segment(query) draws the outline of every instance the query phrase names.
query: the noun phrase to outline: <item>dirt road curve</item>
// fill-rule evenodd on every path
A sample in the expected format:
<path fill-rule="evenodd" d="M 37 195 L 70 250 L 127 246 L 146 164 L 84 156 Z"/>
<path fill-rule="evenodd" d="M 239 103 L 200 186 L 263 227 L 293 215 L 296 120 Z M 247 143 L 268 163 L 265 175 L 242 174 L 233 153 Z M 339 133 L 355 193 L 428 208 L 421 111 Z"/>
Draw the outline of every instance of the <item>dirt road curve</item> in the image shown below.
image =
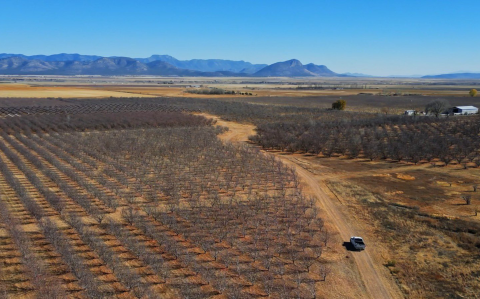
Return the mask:
<path fill-rule="evenodd" d="M 324 192 L 322 188 L 327 187 L 319 183 L 315 175 L 297 164 L 289 160 L 285 157 L 281 157 L 284 162 L 289 165 L 294 167 L 302 180 L 306 184 L 311 188 L 313 192 L 320 202 L 321 205 L 331 220 L 337 228 L 343 240 L 348 241 L 350 237 L 358 234 L 350 223 L 351 221 L 341 211 L 337 200 L 331 198 Z M 397 298 L 397 294 L 393 294 L 387 289 L 390 289 L 382 279 L 375 266 L 369 254 L 368 250 L 353 255 L 353 256 L 370 297 L 374 299 L 381 298 Z"/>
<path fill-rule="evenodd" d="M 324 209 L 329 219 L 338 230 L 343 240 L 348 241 L 350 237 L 359 234 L 359 231 L 355 228 L 354 221 L 342 212 L 342 206 L 337 199 L 333 199 L 324 191 L 326 187 L 316 175 L 307 170 L 299 163 L 294 160 L 290 160 L 288 156 L 277 156 L 287 164 L 294 167 L 302 180 L 311 190 L 314 195 L 318 198 L 320 206 Z M 368 250 L 362 252 L 353 254 L 354 259 L 367 292 L 366 296 L 373 299 L 403 298 L 396 285 L 391 278 L 386 276 L 384 272 L 379 270 L 384 266 L 375 264 Z M 247 141 L 249 136 L 254 134 L 254 126 L 246 124 L 241 124 L 223 121 L 217 117 L 210 115 L 204 115 L 217 119 L 217 124 L 224 126 L 229 127 L 229 131 L 220 136 L 223 140 L 233 142 L 243 142 Z"/>

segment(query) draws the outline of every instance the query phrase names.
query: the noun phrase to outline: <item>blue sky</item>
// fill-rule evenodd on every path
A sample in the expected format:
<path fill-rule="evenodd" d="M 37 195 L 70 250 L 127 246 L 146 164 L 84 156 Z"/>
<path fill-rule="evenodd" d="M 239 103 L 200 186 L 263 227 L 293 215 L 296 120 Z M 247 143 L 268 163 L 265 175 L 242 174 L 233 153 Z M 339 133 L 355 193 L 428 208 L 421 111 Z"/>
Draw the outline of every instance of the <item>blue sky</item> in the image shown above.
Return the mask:
<path fill-rule="evenodd" d="M 179 59 L 212 58 L 243 60 L 255 63 L 272 63 L 295 58 L 305 63 L 325 64 L 335 72 L 358 72 L 376 75 L 403 75 L 444 73 L 460 71 L 480 71 L 480 24 L 479 19 L 480 1 L 446 0 L 361 1 L 357 0 L 333 1 L 231 0 L 201 0 L 195 1 L 175 0 L 163 1 L 85 0 L 41 1 L 3 0 L 0 6 L 0 53 L 45 54 L 68 53 L 93 54 L 105 56 L 147 57 L 153 54 L 169 54 Z"/>

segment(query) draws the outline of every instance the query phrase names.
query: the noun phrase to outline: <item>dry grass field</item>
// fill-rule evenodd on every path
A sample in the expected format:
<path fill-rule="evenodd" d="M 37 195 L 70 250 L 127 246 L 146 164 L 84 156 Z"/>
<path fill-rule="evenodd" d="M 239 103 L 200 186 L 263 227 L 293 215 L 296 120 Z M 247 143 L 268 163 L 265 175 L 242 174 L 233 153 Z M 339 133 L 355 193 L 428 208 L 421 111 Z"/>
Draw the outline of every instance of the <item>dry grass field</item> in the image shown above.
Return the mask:
<path fill-rule="evenodd" d="M 376 240 L 383 263 L 397 280 L 404 294 L 410 298 L 423 298 L 464 296 L 468 298 L 476 298 L 480 286 L 477 273 L 480 269 L 480 263 L 478 258 L 480 218 L 477 212 L 480 208 L 480 197 L 473 188 L 480 183 L 480 170 L 476 168 L 465 169 L 461 166 L 434 167 L 430 164 L 412 165 L 385 163 L 373 163 L 362 160 L 348 160 L 340 158 L 323 159 L 308 157 L 299 157 L 310 169 L 318 174 L 349 214 L 352 220 L 362 225 L 366 237 Z M 467 205 L 463 197 L 470 196 L 472 204 Z"/>
<path fill-rule="evenodd" d="M 92 98 L 123 97 L 132 97 L 132 93 L 110 90 L 105 90 L 88 88 L 78 87 L 48 86 L 37 86 L 25 84 L 0 84 L 0 97 L 5 98 Z M 133 96 L 139 97 L 146 96 L 139 93 Z"/>
<path fill-rule="evenodd" d="M 260 97 L 308 97 L 337 96 L 341 97 L 362 94 L 379 94 L 383 95 L 402 94 L 409 94 L 444 97 L 467 97 L 470 89 L 479 86 L 478 80 L 449 80 L 362 78 L 215 78 L 143 77 L 114 77 L 80 76 L 73 77 L 57 76 L 0 76 L 0 97 L 34 97 L 38 98 L 53 97 L 128 97 L 156 96 L 169 97 L 228 98 L 232 95 L 203 95 L 187 93 L 187 89 L 218 88 L 240 92 L 247 92 Z M 235 98 L 244 98 L 249 96 L 236 95 Z"/>
<path fill-rule="evenodd" d="M 251 93 L 255 96 L 268 97 L 296 97 L 313 96 L 336 95 L 340 96 L 347 95 L 355 95 L 365 90 L 341 90 L 337 91 L 333 90 L 306 90 L 286 89 L 278 87 L 264 86 L 262 85 L 258 87 L 247 87 L 230 84 L 212 84 L 207 86 L 209 87 L 222 88 L 228 90 L 232 90 L 236 92 L 246 92 Z M 182 97 L 209 98 L 231 98 L 233 95 L 210 95 L 194 94 L 186 92 L 190 88 L 176 87 L 138 87 L 106 86 L 102 86 L 97 89 L 112 91 L 155 96 Z M 249 96 L 236 95 L 235 98 L 248 98 Z"/>
<path fill-rule="evenodd" d="M 434 167 L 430 162 L 417 165 L 406 163 L 372 162 L 364 159 L 330 158 L 317 158 L 310 156 L 301 156 L 303 160 L 317 166 L 319 172 L 330 180 L 338 182 L 347 181 L 361 186 L 374 194 L 379 194 L 393 204 L 397 204 L 400 206 L 415 207 L 419 213 L 425 213 L 432 216 L 469 220 L 480 223 L 480 215 L 475 215 L 475 211 L 480 211 L 480 193 L 474 192 L 474 186 L 480 186 L 480 169 L 470 164 L 466 170 L 463 165 L 454 164 L 447 166 L 438 166 Z M 471 195 L 473 199 L 471 204 L 467 206 L 462 197 L 466 195 Z M 443 163 L 437 161 L 438 165 Z"/>
<path fill-rule="evenodd" d="M 112 85 L 92 86 L 79 85 L 75 86 L 51 86 L 47 85 L 39 86 L 24 84 L 0 84 L 0 97 L 5 98 L 47 98 L 52 97 L 56 98 L 60 97 L 65 98 L 94 98 L 117 97 L 154 97 L 158 96 L 165 97 L 184 97 L 207 98 L 228 98 L 232 95 L 210 95 L 194 94 L 186 92 L 189 88 L 185 87 L 130 86 Z M 343 90 L 339 91 L 329 90 L 317 90 L 303 91 L 280 89 L 277 87 L 272 88 L 267 86 L 263 86 L 254 88 L 247 88 L 236 85 L 231 86 L 226 86 L 214 83 L 211 87 L 223 88 L 240 92 L 245 92 L 252 93 L 256 96 L 281 96 L 296 97 L 300 96 L 347 95 L 355 95 L 365 90 Z M 244 98 L 249 96 L 236 95 L 235 98 Z"/>

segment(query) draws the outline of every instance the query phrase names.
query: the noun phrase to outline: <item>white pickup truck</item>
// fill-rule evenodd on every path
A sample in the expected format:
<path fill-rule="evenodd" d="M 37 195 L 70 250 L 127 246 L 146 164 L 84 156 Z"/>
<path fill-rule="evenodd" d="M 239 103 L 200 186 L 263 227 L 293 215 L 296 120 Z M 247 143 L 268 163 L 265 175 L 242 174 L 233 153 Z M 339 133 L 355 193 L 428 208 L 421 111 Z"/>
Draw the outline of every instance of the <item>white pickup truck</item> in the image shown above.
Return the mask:
<path fill-rule="evenodd" d="M 357 236 L 354 236 L 350 238 L 350 242 L 356 251 L 357 250 L 364 250 L 366 245 L 365 244 L 362 238 Z"/>

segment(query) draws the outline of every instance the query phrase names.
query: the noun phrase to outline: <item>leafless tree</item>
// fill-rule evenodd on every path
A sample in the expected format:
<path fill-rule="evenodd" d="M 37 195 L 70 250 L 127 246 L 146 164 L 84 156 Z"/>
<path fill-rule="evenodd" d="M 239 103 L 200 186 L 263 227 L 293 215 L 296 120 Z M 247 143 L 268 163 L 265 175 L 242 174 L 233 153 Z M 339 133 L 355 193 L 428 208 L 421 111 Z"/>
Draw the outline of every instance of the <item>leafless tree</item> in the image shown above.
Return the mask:
<path fill-rule="evenodd" d="M 425 108 L 425 112 L 428 113 L 435 115 L 437 117 L 447 109 L 450 105 L 447 100 L 441 99 L 437 99 L 428 103 Z"/>
<path fill-rule="evenodd" d="M 319 275 L 321 276 L 323 281 L 326 281 L 327 276 L 329 275 L 331 271 L 330 270 L 326 265 L 322 264 L 321 264 L 319 268 Z"/>
<path fill-rule="evenodd" d="M 471 203 L 471 195 L 462 195 L 462 199 L 464 200 L 466 205 L 470 205 Z"/>

